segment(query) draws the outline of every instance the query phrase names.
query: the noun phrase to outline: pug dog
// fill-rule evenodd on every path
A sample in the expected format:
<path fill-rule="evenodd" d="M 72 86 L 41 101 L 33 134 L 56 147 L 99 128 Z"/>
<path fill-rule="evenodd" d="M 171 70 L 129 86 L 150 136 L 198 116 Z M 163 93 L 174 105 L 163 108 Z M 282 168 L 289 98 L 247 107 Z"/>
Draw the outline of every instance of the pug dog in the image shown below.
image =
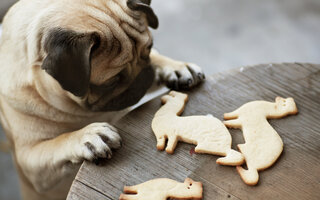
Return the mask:
<path fill-rule="evenodd" d="M 121 148 L 121 139 L 115 128 L 108 124 L 117 114 L 128 107 L 138 102 L 157 76 L 172 89 L 190 89 L 204 80 L 204 74 L 200 67 L 194 64 L 174 60 L 164 56 L 152 49 L 153 40 L 148 27 L 158 28 L 158 19 L 150 6 L 151 0 L 21 0 L 8 11 L 3 21 L 3 30 L 0 42 L 0 106 L 2 126 L 12 146 L 13 156 L 20 179 L 23 199 L 65 199 L 80 163 L 85 160 L 93 161 L 99 158 L 111 158 L 113 149 Z"/>

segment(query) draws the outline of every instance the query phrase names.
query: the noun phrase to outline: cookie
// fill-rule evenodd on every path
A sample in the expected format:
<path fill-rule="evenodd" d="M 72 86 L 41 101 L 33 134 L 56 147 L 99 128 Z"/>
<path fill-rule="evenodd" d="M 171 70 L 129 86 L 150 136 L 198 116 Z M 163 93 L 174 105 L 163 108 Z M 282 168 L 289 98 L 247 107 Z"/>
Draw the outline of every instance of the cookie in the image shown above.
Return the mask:
<path fill-rule="evenodd" d="M 156 112 L 152 122 L 152 128 L 157 140 L 157 149 L 162 151 L 165 147 L 166 140 L 168 140 L 166 150 L 166 152 L 171 154 L 173 153 L 178 141 L 182 141 L 188 143 L 196 145 L 195 152 L 198 153 L 204 153 L 217 155 L 226 157 L 217 159 L 218 164 L 235 166 L 236 165 L 240 165 L 244 162 L 244 158 L 241 153 L 231 149 L 232 138 L 228 130 L 220 120 L 210 115 L 204 116 L 193 116 L 181 117 L 179 116 L 183 111 L 188 98 L 187 94 L 174 91 L 172 91 L 167 95 L 163 96 L 161 100 L 164 105 Z"/>
<path fill-rule="evenodd" d="M 249 185 L 255 185 L 258 183 L 259 177 L 258 171 L 268 168 L 277 160 L 283 150 L 283 143 L 281 138 L 268 122 L 267 119 L 281 118 L 291 114 L 296 114 L 298 111 L 293 98 L 289 98 L 285 99 L 280 97 L 276 97 L 275 102 L 259 101 L 253 101 L 245 104 L 233 112 L 224 114 L 224 119 L 229 121 L 223 122 L 227 127 L 234 128 L 241 128 L 243 133 L 245 142 L 246 143 L 237 145 L 243 155 L 248 169 L 247 170 L 237 165 L 237 170 L 244 182 Z"/>
<path fill-rule="evenodd" d="M 166 200 L 169 198 L 181 199 L 185 200 L 186 199 L 201 200 L 203 191 L 202 184 L 201 182 L 196 182 L 189 178 L 185 179 L 184 183 L 177 182 L 177 181 L 166 178 L 160 178 L 158 179 L 154 179 L 135 186 L 124 186 L 124 193 L 126 194 L 121 194 L 119 199 L 122 200 Z"/>

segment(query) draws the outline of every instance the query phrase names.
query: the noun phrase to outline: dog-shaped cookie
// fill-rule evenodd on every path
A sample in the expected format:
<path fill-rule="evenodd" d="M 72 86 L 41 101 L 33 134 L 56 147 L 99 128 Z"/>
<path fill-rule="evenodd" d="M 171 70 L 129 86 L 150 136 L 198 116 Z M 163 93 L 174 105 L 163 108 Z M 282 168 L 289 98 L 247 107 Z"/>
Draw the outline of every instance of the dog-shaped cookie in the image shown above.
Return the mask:
<path fill-rule="evenodd" d="M 224 114 L 224 119 L 228 121 L 223 122 L 227 127 L 234 128 L 241 128 L 243 132 L 245 143 L 237 146 L 245 158 L 245 161 L 248 168 L 247 170 L 237 165 L 237 170 L 244 182 L 249 185 L 255 185 L 258 183 L 259 177 L 258 171 L 268 168 L 277 160 L 283 150 L 283 143 L 281 138 L 266 119 L 271 119 L 284 117 L 288 115 L 295 114 L 298 112 L 296 105 L 292 97 L 285 99 L 280 97 L 276 97 L 275 102 L 259 101 L 253 101 L 245 104 L 236 110 L 232 112 Z"/>
<path fill-rule="evenodd" d="M 231 149 L 232 138 L 229 132 L 223 123 L 218 119 L 210 115 L 204 116 L 192 116 L 180 117 L 183 111 L 188 98 L 187 94 L 174 91 L 172 91 L 167 95 L 163 96 L 161 100 L 163 104 L 161 108 L 156 113 L 152 122 L 152 128 L 157 140 L 157 149 L 162 151 L 165 147 L 166 140 L 168 140 L 166 150 L 167 153 L 173 153 L 178 141 L 182 141 L 196 145 L 195 150 L 196 153 L 205 153 L 223 156 L 225 157 L 217 159 L 216 163 L 223 165 L 239 165 L 243 163 L 244 159 L 241 153 Z"/>
<path fill-rule="evenodd" d="M 202 183 L 193 181 L 192 179 L 188 178 L 185 179 L 184 184 L 170 179 L 164 178 L 160 178 L 158 179 L 154 179 L 138 185 L 132 186 L 125 186 L 123 192 L 127 194 L 121 194 L 119 199 L 122 200 L 166 200 L 169 198 L 182 199 L 180 200 L 186 199 L 201 200 L 203 191 Z"/>

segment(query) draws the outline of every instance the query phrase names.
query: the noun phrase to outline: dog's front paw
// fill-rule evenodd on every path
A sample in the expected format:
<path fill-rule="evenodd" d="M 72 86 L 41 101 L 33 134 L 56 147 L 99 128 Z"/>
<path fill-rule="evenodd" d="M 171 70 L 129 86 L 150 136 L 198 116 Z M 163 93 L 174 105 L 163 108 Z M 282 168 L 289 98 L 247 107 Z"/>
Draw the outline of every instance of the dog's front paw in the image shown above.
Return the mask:
<path fill-rule="evenodd" d="M 169 88 L 176 90 L 187 90 L 192 88 L 202 82 L 205 78 L 205 76 L 203 70 L 197 65 L 192 63 L 188 63 L 177 61 L 171 61 L 173 62 L 168 62 L 165 66 L 161 66 L 158 70 L 158 74 L 161 81 L 165 83 Z"/>
<path fill-rule="evenodd" d="M 118 134 L 116 129 L 107 123 L 93 123 L 80 130 L 79 138 L 78 142 L 78 148 L 75 148 L 76 152 L 75 151 L 76 157 L 73 162 L 77 163 L 83 160 L 95 161 L 101 158 L 106 158 L 110 159 L 112 156 L 112 149 L 116 149 L 121 147 L 122 145 L 121 137 Z"/>

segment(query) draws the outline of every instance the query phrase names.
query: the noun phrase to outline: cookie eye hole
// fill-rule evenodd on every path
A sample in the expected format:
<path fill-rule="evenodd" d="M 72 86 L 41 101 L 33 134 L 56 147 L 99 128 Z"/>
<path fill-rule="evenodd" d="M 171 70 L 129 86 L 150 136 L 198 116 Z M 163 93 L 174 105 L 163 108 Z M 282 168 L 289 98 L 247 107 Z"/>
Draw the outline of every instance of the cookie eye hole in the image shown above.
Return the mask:
<path fill-rule="evenodd" d="M 190 187 L 186 187 L 189 189 L 190 189 Z"/>
<path fill-rule="evenodd" d="M 280 102 L 282 102 L 282 106 L 285 107 L 286 105 L 286 99 L 284 99 Z"/>
<path fill-rule="evenodd" d="M 192 183 L 190 183 L 189 186 L 192 186 Z"/>

